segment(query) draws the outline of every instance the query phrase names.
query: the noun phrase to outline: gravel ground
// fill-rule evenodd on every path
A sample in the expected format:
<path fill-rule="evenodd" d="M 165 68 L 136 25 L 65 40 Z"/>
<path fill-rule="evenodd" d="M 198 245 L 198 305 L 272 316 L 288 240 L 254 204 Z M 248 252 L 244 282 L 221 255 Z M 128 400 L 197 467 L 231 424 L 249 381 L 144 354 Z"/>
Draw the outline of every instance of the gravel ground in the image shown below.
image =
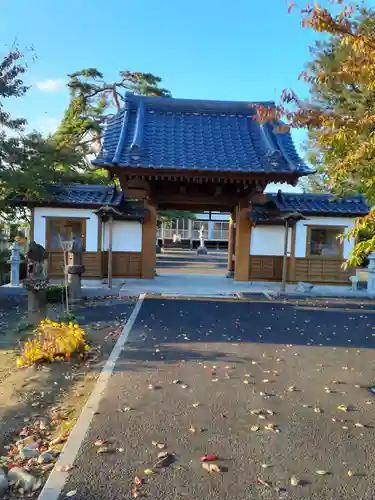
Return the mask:
<path fill-rule="evenodd" d="M 225 302 L 182 300 L 146 299 L 100 405 L 61 497 L 65 499 L 67 491 L 78 490 L 73 498 L 82 500 L 131 498 L 131 489 L 135 476 L 143 478 L 145 482 L 136 492 L 152 500 L 239 499 L 371 499 L 375 497 L 375 457 L 373 443 L 375 435 L 375 399 L 366 388 L 375 381 L 374 349 L 375 345 L 375 307 L 370 303 L 351 304 L 344 301 L 270 302 Z M 152 467 L 160 450 L 153 442 L 165 443 L 167 452 L 174 453 L 175 462 L 149 476 L 144 471 Z M 201 466 L 200 457 L 207 454 L 218 456 L 222 472 L 209 474 Z M 108 440 L 109 445 L 121 450 L 114 453 L 97 454 L 94 443 L 97 438 Z M 250 413 L 254 408 L 272 411 L 262 419 Z M 352 411 L 342 412 L 336 408 L 344 404 Z M 300 483 L 296 486 L 289 484 L 293 475 Z M 273 423 L 280 432 L 264 429 Z M 325 471 L 327 475 L 319 475 L 315 471 Z"/>
<path fill-rule="evenodd" d="M 22 428 L 27 423 L 32 422 L 36 415 L 46 413 L 51 406 L 59 405 L 73 410 L 81 408 L 90 392 L 105 360 L 111 351 L 121 331 L 121 325 L 126 321 L 132 310 L 134 302 L 116 299 L 95 299 L 82 301 L 73 308 L 77 321 L 85 328 L 90 345 L 94 347 L 95 359 L 86 363 L 76 363 L 74 357 L 70 363 L 65 362 L 46 365 L 39 369 L 34 368 L 16 369 L 16 359 L 19 353 L 18 341 L 23 339 L 32 332 L 25 329 L 18 331 L 18 327 L 26 322 L 27 299 L 23 297 L 8 297 L 1 296 L 0 301 L 0 456 L 5 453 L 3 448 Z M 54 318 L 61 312 L 61 306 L 55 304 L 49 306 L 49 317 Z"/>

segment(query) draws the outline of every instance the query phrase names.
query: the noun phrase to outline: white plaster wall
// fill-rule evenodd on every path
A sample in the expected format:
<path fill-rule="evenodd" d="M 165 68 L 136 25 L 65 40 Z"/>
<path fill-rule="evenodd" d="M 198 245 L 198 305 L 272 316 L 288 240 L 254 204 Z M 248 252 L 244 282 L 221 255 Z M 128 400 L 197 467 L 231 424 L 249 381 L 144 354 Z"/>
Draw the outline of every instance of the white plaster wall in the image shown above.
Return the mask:
<path fill-rule="evenodd" d="M 252 228 L 251 234 L 250 251 L 250 255 L 284 256 L 284 251 L 285 229 L 283 226 L 257 226 Z M 288 252 L 290 252 L 291 244 L 291 228 L 289 231 Z"/>
<path fill-rule="evenodd" d="M 113 221 L 113 232 L 112 249 L 113 251 L 134 252 L 141 252 L 142 246 L 142 223 L 135 221 Z M 108 223 L 104 223 L 103 240 L 103 250 L 108 250 Z"/>
<path fill-rule="evenodd" d="M 36 207 L 34 210 L 34 239 L 36 243 L 46 246 L 46 221 L 45 217 L 56 217 L 79 218 L 86 218 L 86 251 L 97 251 L 98 231 L 98 216 L 89 209 L 60 208 L 50 207 Z"/>
<path fill-rule="evenodd" d="M 296 233 L 296 239 L 295 256 L 298 258 L 302 258 L 306 257 L 307 226 L 310 225 L 327 227 L 332 226 L 342 226 L 345 233 L 354 226 L 354 219 L 346 217 L 308 217 L 308 219 L 297 222 Z M 344 258 L 348 257 L 350 252 L 354 245 L 354 241 L 344 241 Z"/>

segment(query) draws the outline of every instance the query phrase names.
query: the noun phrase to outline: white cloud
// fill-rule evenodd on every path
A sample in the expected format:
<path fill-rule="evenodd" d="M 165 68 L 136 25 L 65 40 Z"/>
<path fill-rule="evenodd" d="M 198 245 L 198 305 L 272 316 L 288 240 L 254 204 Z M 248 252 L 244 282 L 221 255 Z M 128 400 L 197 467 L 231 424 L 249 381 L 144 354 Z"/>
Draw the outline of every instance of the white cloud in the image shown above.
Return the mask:
<path fill-rule="evenodd" d="M 63 79 L 48 79 L 50 80 L 41 81 L 36 83 L 38 89 L 44 92 L 58 92 L 63 90 L 65 86 L 65 83 Z"/>

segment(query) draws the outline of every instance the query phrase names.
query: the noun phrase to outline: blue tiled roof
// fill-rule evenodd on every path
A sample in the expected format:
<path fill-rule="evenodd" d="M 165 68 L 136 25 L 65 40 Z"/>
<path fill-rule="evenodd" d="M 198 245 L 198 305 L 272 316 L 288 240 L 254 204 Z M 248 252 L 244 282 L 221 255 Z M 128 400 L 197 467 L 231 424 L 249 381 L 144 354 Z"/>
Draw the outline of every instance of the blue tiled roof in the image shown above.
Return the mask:
<path fill-rule="evenodd" d="M 106 205 L 113 206 L 119 206 L 123 201 L 123 193 L 117 191 L 115 186 L 93 185 L 76 185 L 60 185 L 50 186 L 49 189 L 53 198 L 52 202 L 59 205 L 98 206 Z"/>
<path fill-rule="evenodd" d="M 280 212 L 297 212 L 309 215 L 322 215 L 345 216 L 362 216 L 368 214 L 370 210 L 370 206 L 366 202 L 362 195 L 351 196 L 343 198 L 336 198 L 332 195 L 326 194 L 306 194 L 282 193 L 280 192 L 276 194 L 268 194 L 268 197 L 273 201 Z"/>
<path fill-rule="evenodd" d="M 256 111 L 250 104 L 262 104 L 267 107 L 275 105 L 271 102 L 257 103 L 196 100 L 150 97 L 142 96 L 127 93 L 124 108 L 115 116 L 108 119 L 104 133 L 101 151 L 92 164 L 99 166 L 109 166 L 114 165 L 129 167 L 225 172 L 285 174 L 300 176 L 313 172 L 302 161 L 296 152 L 290 133 L 277 133 L 276 126 L 281 124 L 260 124 L 254 119 Z"/>

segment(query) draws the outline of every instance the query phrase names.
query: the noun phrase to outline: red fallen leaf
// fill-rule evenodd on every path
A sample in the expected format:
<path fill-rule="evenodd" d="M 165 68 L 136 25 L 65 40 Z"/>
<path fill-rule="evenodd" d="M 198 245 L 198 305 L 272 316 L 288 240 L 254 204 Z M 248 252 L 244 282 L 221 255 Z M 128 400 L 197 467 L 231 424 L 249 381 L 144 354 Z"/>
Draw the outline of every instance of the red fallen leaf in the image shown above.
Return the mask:
<path fill-rule="evenodd" d="M 202 456 L 200 459 L 201 462 L 211 461 L 215 461 L 219 459 L 218 458 L 216 455 L 205 455 L 207 456 Z"/>
<path fill-rule="evenodd" d="M 257 478 L 257 480 L 253 482 L 256 484 L 259 484 L 267 487 L 271 487 L 271 483 L 268 481 L 261 479 L 262 478 Z"/>
<path fill-rule="evenodd" d="M 137 475 L 134 479 L 134 481 L 135 485 L 140 486 L 138 485 L 142 485 L 144 481 L 143 479 L 138 477 Z"/>
<path fill-rule="evenodd" d="M 94 445 L 98 447 L 103 446 L 105 444 L 105 440 L 101 439 L 99 439 L 95 441 Z"/>
<path fill-rule="evenodd" d="M 136 498 L 140 495 L 139 494 L 138 490 L 136 486 L 133 486 L 131 491 L 132 497 L 132 498 Z"/>
<path fill-rule="evenodd" d="M 12 468 L 19 467 L 19 464 L 15 463 L 11 463 L 13 464 L 10 464 L 7 466 L 8 470 L 11 470 Z"/>

